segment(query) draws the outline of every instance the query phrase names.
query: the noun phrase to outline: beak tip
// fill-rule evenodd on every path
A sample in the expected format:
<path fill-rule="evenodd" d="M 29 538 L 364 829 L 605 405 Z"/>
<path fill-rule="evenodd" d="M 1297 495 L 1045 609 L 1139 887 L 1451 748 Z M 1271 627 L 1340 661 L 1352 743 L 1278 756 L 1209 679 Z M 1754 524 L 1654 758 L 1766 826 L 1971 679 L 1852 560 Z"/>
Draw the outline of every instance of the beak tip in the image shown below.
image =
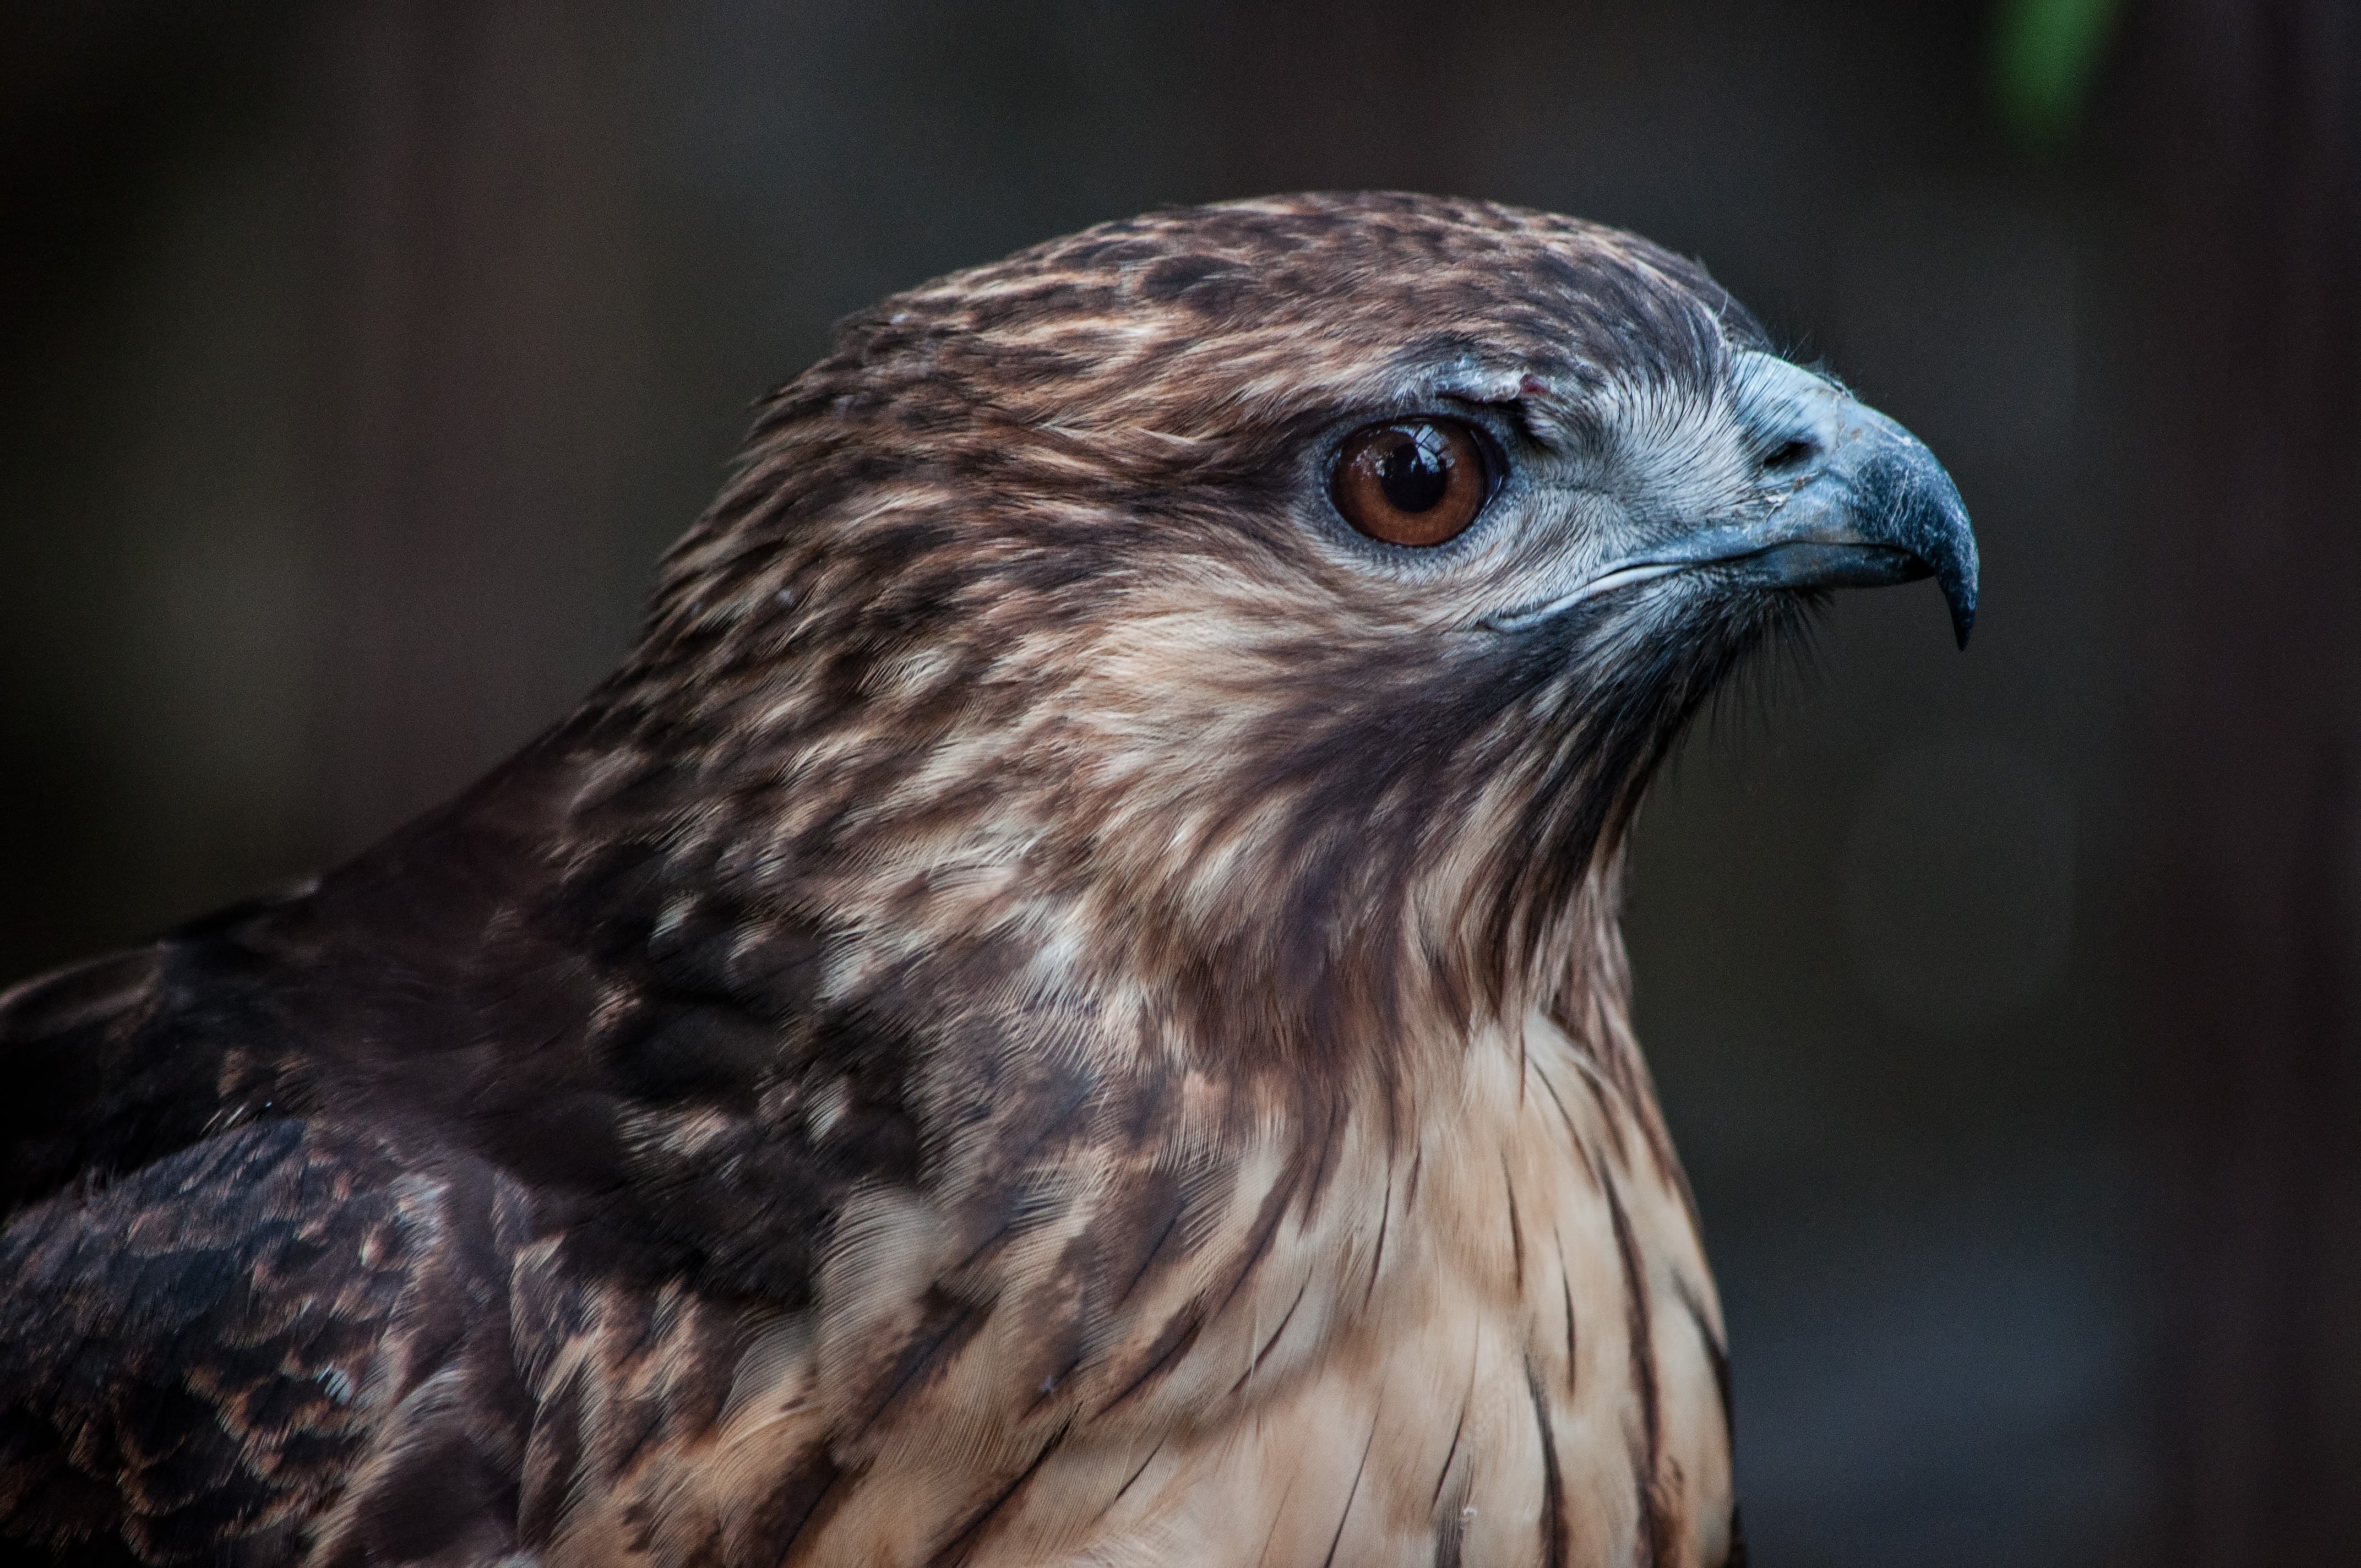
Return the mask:
<path fill-rule="evenodd" d="M 1966 651 L 1979 609 L 1981 567 L 1979 552 L 1967 510 L 1953 482 L 1924 447 L 1911 439 L 1916 472 L 1905 493 L 1915 492 L 1916 504 L 1897 509 L 1906 543 L 1937 578 L 1946 602 L 1959 649 Z"/>
<path fill-rule="evenodd" d="M 1899 426 L 1870 411 L 1861 411 L 1867 427 L 1858 444 L 1847 478 L 1854 528 L 1863 541 L 1900 549 L 1915 558 L 1938 583 L 1946 601 L 1958 647 L 1966 650 L 1979 607 L 1980 557 L 1968 510 L 1954 482 L 1925 445 Z"/>
<path fill-rule="evenodd" d="M 1980 560 L 1965 509 L 1945 478 L 1949 504 L 1939 509 L 1943 515 L 1928 543 L 1928 554 L 1946 599 L 1959 649 L 1965 652 L 1976 620 L 1980 598 Z"/>

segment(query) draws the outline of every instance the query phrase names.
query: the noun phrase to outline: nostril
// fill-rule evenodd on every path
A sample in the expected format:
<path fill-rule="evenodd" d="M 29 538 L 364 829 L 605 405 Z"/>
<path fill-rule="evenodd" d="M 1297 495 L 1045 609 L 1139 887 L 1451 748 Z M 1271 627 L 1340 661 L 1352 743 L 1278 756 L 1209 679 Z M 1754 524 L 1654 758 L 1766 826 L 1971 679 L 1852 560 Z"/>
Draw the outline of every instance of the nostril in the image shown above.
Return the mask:
<path fill-rule="evenodd" d="M 1795 467 L 1809 461 L 1818 454 L 1817 444 L 1808 438 L 1799 437 L 1787 441 L 1771 452 L 1764 461 L 1765 469 L 1777 470 Z"/>

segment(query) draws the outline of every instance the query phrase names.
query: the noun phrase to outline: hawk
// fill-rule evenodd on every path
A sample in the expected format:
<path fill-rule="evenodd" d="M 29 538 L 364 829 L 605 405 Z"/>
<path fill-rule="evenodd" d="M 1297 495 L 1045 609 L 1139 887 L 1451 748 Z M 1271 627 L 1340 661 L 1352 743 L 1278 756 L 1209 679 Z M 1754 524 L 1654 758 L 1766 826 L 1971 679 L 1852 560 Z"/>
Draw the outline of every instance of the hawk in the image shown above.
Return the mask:
<path fill-rule="evenodd" d="M 1100 226 L 915 289 L 848 321 L 829 356 L 770 397 L 719 499 L 666 558 L 636 646 L 577 711 L 458 797 L 324 877 L 1 996 L 0 1538 L 11 1561 L 96 1565 L 1468 1564 L 1717 1564 L 1739 1559 L 1723 1327 L 1690 1200 L 1633 1037 L 1618 909 L 1626 835 L 1652 769 L 1732 666 L 1804 624 L 1826 588 L 1935 576 L 1965 641 L 1977 557 L 1959 494 L 1924 446 L 1826 377 L 1789 363 L 1699 267 L 1622 232 L 1528 210 L 1406 194 L 1315 194 L 1169 211 Z"/>

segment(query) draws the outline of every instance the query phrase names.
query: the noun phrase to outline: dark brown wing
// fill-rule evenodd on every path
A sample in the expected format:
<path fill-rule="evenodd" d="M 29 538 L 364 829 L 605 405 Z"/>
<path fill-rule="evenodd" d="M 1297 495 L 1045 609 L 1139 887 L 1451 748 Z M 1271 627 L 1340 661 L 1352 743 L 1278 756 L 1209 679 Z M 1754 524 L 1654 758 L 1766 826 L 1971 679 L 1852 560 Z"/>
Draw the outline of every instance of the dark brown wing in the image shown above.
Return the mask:
<path fill-rule="evenodd" d="M 278 1053 L 250 1048 L 278 1035 L 268 988 L 238 983 L 265 967 L 232 933 L 288 899 L 239 905 L 151 946 L 107 956 L 0 992 L 0 1073 L 9 1088 L 0 1102 L 0 1220 L 70 1184 L 106 1179 L 189 1146 L 233 1117 L 256 1113 L 277 1101 Z"/>
<path fill-rule="evenodd" d="M 196 1144 L 93 1192 L 64 1192 L 21 1212 L 0 1236 L 0 1296 L 9 1306 L 0 1328 L 0 1536 L 14 1561 L 267 1563 L 281 1561 L 368 1440 L 371 1413 L 360 1399 L 379 1340 L 433 1244 L 405 1214 L 394 1171 L 362 1147 L 315 1135 L 298 1121 L 271 1118 Z"/>
<path fill-rule="evenodd" d="M 680 804 L 661 776 L 592 808 L 555 740 L 311 890 L 225 912 L 142 949 L 101 959 L 0 995 L 0 1559 L 87 1564 L 200 1562 L 258 1568 L 322 1549 L 358 1563 L 496 1556 L 519 1546 L 520 1493 L 566 1495 L 573 1461 L 530 1460 L 565 1415 L 533 1409 L 530 1371 L 580 1329 L 577 1303 L 683 1296 L 722 1323 L 742 1304 L 802 1305 L 842 1197 L 861 1181 L 910 1179 L 921 1142 L 903 1095 L 910 1047 L 902 1030 L 859 1008 L 816 1008 L 807 992 L 815 938 L 792 914 L 747 907 L 699 866 L 664 859 L 661 828 Z M 511 1342 L 517 1273 L 528 1253 L 536 1285 L 533 1345 Z M 798 1080 L 824 1087 L 834 1113 L 816 1131 Z M 693 1146 L 664 1133 L 685 1124 L 701 1130 Z M 526 1537 L 552 1508 L 524 1506 Z"/>
<path fill-rule="evenodd" d="M 0 1561 L 84 1565 L 201 1563 L 260 1568 L 298 1560 L 392 1420 L 418 1443 L 376 1491 L 434 1503 L 395 1520 L 471 1546 L 501 1547 L 513 1534 L 513 1488 L 485 1441 L 521 1425 L 507 1357 L 482 1354 L 503 1326 L 498 1252 L 489 1240 L 490 1172 L 395 1120 L 382 1127 L 324 1079 L 311 1031 L 341 1026 L 317 998 L 357 992 L 274 945 L 308 921 L 309 892 L 228 910 L 147 948 L 99 959 L 0 995 Z M 439 1381 L 462 1396 L 441 1421 L 415 1410 L 417 1391 Z M 364 1546 L 381 1531 L 354 1519 L 345 1532 Z"/>

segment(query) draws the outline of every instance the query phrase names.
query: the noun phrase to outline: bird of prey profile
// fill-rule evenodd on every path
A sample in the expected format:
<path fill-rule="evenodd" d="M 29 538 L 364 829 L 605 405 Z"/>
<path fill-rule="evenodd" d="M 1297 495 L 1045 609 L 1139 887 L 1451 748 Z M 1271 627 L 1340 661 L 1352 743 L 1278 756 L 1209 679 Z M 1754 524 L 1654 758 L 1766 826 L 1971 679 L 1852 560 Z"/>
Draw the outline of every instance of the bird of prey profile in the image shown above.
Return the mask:
<path fill-rule="evenodd" d="M 1975 604 L 1976 554 L 1956 490 L 1922 444 L 1826 378 L 1789 363 L 1698 266 L 1610 228 L 1477 202 L 1394 194 L 1298 196 L 1166 212 L 1097 227 L 895 297 L 845 323 L 831 355 L 769 398 L 723 494 L 667 558 L 636 646 L 577 710 L 460 796 L 319 880 L 0 996 L 0 1556 L 58 1564 L 782 1568 L 782 1564 L 1692 1565 L 1739 1560 L 1722 1324 L 1691 1205 L 1633 1037 L 1618 909 L 1625 837 L 1651 770 L 1732 666 L 1799 627 L 1828 587 L 1936 577 L 1963 639 Z"/>

